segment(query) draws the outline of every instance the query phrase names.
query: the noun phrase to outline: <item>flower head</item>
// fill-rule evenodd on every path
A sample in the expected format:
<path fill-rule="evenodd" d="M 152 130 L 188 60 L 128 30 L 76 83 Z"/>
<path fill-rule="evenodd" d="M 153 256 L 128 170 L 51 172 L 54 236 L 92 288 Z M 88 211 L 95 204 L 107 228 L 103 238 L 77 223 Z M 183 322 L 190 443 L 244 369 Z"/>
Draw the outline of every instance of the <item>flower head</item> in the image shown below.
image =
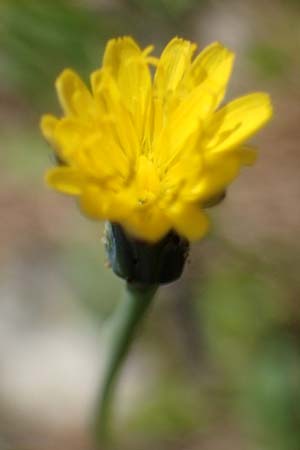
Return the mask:
<path fill-rule="evenodd" d="M 234 58 L 234 54 L 218 43 L 211 44 L 194 58 L 196 45 L 180 38 L 173 38 L 164 49 L 159 59 L 151 56 L 152 46 L 142 50 L 132 38 L 124 37 L 109 41 L 106 47 L 101 68 L 92 73 L 89 89 L 72 69 L 65 69 L 56 81 L 57 93 L 65 115 L 59 119 L 51 115 L 43 116 L 41 126 L 44 135 L 53 147 L 61 164 L 46 173 L 47 183 L 56 190 L 78 197 L 82 210 L 91 217 L 118 223 L 132 236 L 150 242 L 157 242 L 171 230 L 190 240 L 202 238 L 208 228 L 208 220 L 203 208 L 221 195 L 238 174 L 241 167 L 252 163 L 255 159 L 255 151 L 243 143 L 264 125 L 272 116 L 272 109 L 268 95 L 264 93 L 253 93 L 237 99 L 220 108 L 231 72 Z M 150 65 L 155 66 L 155 75 L 151 76 Z"/>

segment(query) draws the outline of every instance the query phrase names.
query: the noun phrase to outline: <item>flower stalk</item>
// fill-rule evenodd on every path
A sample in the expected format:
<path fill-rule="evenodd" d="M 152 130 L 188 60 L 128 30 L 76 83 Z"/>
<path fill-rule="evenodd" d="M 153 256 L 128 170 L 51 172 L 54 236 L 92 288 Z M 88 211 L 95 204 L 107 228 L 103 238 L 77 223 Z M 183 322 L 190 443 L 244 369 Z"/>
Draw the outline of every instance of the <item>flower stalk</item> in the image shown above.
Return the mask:
<path fill-rule="evenodd" d="M 145 285 L 134 283 L 127 283 L 125 291 L 121 302 L 114 314 L 112 321 L 112 330 L 110 347 L 101 389 L 96 406 L 94 428 L 94 435 L 97 448 L 101 448 L 101 445 L 109 440 L 110 434 L 109 430 L 110 426 L 111 405 L 113 398 L 114 389 L 119 372 L 133 341 L 139 325 L 149 307 L 157 289 L 157 285 Z"/>

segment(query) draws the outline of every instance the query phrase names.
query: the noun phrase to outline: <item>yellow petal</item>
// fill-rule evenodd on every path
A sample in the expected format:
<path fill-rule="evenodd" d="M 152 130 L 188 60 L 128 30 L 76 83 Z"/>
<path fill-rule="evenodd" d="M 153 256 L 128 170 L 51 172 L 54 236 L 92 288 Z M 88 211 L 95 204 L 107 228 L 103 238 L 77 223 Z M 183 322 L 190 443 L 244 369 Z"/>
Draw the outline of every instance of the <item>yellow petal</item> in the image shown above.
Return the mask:
<path fill-rule="evenodd" d="M 115 81 L 108 72 L 104 72 L 102 91 L 103 98 L 107 109 L 112 117 L 113 134 L 115 134 L 124 152 L 129 156 L 131 160 L 135 160 L 136 157 L 140 149 L 140 143 L 137 135 L 137 131 L 131 115 L 121 98 L 121 94 Z"/>
<path fill-rule="evenodd" d="M 122 220 L 122 224 L 128 232 L 137 238 L 143 240 L 151 242 L 155 242 L 161 239 L 171 228 L 171 223 L 162 210 L 161 210 L 155 205 L 148 208 L 144 208 L 136 209 L 132 212 L 126 220 Z"/>
<path fill-rule="evenodd" d="M 216 107 L 220 102 L 224 95 L 227 84 L 231 74 L 234 60 L 234 54 L 216 41 L 204 49 L 196 58 L 192 63 L 191 72 L 191 77 L 194 85 L 205 84 L 206 89 L 209 89 L 216 99 Z"/>
<path fill-rule="evenodd" d="M 85 181 L 81 173 L 76 169 L 69 167 L 56 167 L 51 169 L 46 172 L 46 181 L 49 186 L 57 190 L 66 194 L 75 195 L 80 195 L 82 191 Z"/>
<path fill-rule="evenodd" d="M 40 124 L 41 129 L 44 136 L 50 143 L 54 143 L 54 135 L 56 127 L 59 122 L 59 121 L 55 116 L 48 114 L 47 115 L 43 115 Z"/>
<path fill-rule="evenodd" d="M 234 159 L 240 163 L 240 165 L 253 165 L 257 158 L 257 152 L 255 148 L 251 146 L 245 145 L 240 146 L 240 147 L 229 150 L 225 152 L 215 152 L 205 153 L 204 160 L 208 170 L 213 169 L 216 167 L 219 167 L 225 164 L 232 159 Z"/>
<path fill-rule="evenodd" d="M 89 184 L 85 186 L 79 199 L 79 204 L 81 209 L 83 213 L 90 217 L 94 219 L 103 219 L 107 218 L 107 208 L 109 201 L 109 196 L 105 194 L 101 188 L 94 184 Z"/>
<path fill-rule="evenodd" d="M 56 80 L 56 86 L 57 92 L 60 102 L 65 114 L 73 115 L 77 115 L 86 111 L 87 105 L 89 105 L 91 101 L 91 96 L 86 86 L 78 75 L 73 70 L 69 69 L 65 69 Z"/>
<path fill-rule="evenodd" d="M 110 69 L 110 73 L 114 79 L 121 95 L 122 101 L 127 110 L 132 114 L 132 118 L 138 135 L 140 140 L 142 140 L 145 126 L 144 120 L 146 111 L 150 100 L 151 76 L 147 59 L 147 53 L 143 52 L 133 39 L 125 36 L 124 38 L 111 40 L 107 45 L 103 59 L 104 67 Z M 151 47 L 146 50 L 151 52 Z"/>
<path fill-rule="evenodd" d="M 182 197 L 185 201 L 197 201 L 204 202 L 224 191 L 229 184 L 236 178 L 239 172 L 242 162 L 237 155 L 233 154 L 232 155 L 220 156 L 213 161 L 210 161 L 208 166 L 200 178 L 198 182 L 195 182 L 194 185 L 188 185 L 188 189 L 183 190 Z"/>
<path fill-rule="evenodd" d="M 196 152 L 192 152 L 181 159 L 180 157 L 177 162 L 170 167 L 164 175 L 162 181 L 162 191 L 172 193 L 177 197 L 182 195 L 186 190 L 188 191 L 192 188 L 198 183 L 204 168 L 204 164 L 203 157 L 200 153 Z M 166 193 L 164 197 L 167 197 Z"/>
<path fill-rule="evenodd" d="M 185 237 L 189 240 L 196 240 L 201 238 L 207 233 L 209 226 L 209 222 L 207 217 L 201 209 L 199 205 L 192 203 L 186 203 L 178 202 L 166 211 L 168 216 L 172 223 L 174 229 L 181 235 Z"/>
<path fill-rule="evenodd" d="M 186 72 L 190 67 L 191 59 L 196 47 L 193 43 L 176 37 L 170 41 L 163 51 L 160 57 L 157 68 L 154 80 L 154 88 L 158 91 L 159 95 L 163 95 L 169 91 L 175 91 L 178 87 L 183 79 Z"/>
<path fill-rule="evenodd" d="M 109 40 L 106 46 L 105 51 L 103 57 L 103 67 L 108 67 L 113 77 L 117 79 L 120 66 L 120 64 L 133 57 L 140 55 L 142 52 L 140 48 L 133 38 L 129 36 L 125 36 L 123 37 Z"/>
<path fill-rule="evenodd" d="M 210 126 L 207 131 L 208 139 L 206 145 L 207 151 L 218 152 L 227 151 L 238 146 L 244 142 L 266 124 L 272 116 L 272 107 L 269 96 L 264 93 L 253 93 L 237 99 L 229 103 L 214 115 Z"/>
<path fill-rule="evenodd" d="M 56 150 L 59 155 L 61 159 L 71 164 L 75 162 L 77 158 L 79 150 L 80 150 L 84 141 L 88 135 L 90 129 L 80 121 L 74 117 L 69 117 L 69 116 L 60 120 L 57 125 L 53 137 L 57 145 Z"/>
<path fill-rule="evenodd" d="M 220 193 L 225 191 L 228 186 L 238 175 L 242 166 L 245 165 L 251 165 L 255 162 L 257 155 L 256 150 L 251 147 L 246 146 L 224 153 L 213 153 L 207 156 L 205 160 L 206 168 L 198 183 L 194 183 L 194 186 L 188 185 L 190 189 L 186 189 L 182 194 L 186 200 L 194 201 L 197 199 L 201 202 L 206 202 Z"/>
<path fill-rule="evenodd" d="M 196 142 L 203 128 L 203 124 L 213 112 L 214 108 L 214 97 L 200 86 L 190 93 L 170 116 L 166 126 L 158 141 L 153 144 L 153 153 L 159 163 L 164 164 L 169 164 L 175 160 L 179 152 L 185 152 L 192 145 Z M 188 141 L 193 137 L 192 143 Z"/>
<path fill-rule="evenodd" d="M 132 199 L 125 190 L 115 193 L 108 190 L 104 187 L 96 184 L 88 183 L 84 187 L 82 194 L 79 200 L 80 206 L 83 212 L 90 217 L 100 220 L 106 219 L 111 221 L 118 222 L 122 221 L 125 218 L 131 213 L 133 206 Z"/>
<path fill-rule="evenodd" d="M 90 83 L 93 95 L 95 96 L 101 89 L 101 87 L 103 83 L 103 79 L 104 73 L 105 71 L 101 68 L 92 72 L 90 76 Z"/>
<path fill-rule="evenodd" d="M 128 177 L 130 169 L 130 165 L 125 155 L 120 147 L 115 140 L 114 140 L 109 136 L 96 131 L 87 138 L 81 148 L 80 154 L 75 158 L 73 158 L 87 174 L 89 173 L 96 178 L 102 179 L 111 176 L 116 176 L 123 177 L 124 181 Z"/>
<path fill-rule="evenodd" d="M 156 168 L 152 162 L 147 158 L 143 155 L 139 158 L 135 182 L 136 190 L 141 193 L 146 192 L 150 192 L 154 193 L 158 192 L 160 186 L 160 182 Z"/>
<path fill-rule="evenodd" d="M 148 107 L 150 100 L 151 77 L 149 69 L 145 59 L 140 58 L 138 59 L 133 58 L 121 64 L 119 73 L 118 86 L 122 95 L 122 99 L 126 108 L 129 110 L 132 115 L 132 119 L 134 124 L 140 141 L 144 140 L 143 139 L 145 124 L 144 120 L 146 111 Z"/>

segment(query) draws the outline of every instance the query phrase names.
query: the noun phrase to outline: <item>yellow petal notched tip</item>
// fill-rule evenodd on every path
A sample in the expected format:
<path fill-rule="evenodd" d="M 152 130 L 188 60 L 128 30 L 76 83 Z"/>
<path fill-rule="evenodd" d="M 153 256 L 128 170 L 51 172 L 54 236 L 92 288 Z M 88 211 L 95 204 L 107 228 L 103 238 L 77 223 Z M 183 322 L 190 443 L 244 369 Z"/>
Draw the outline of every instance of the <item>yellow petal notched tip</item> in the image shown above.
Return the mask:
<path fill-rule="evenodd" d="M 41 123 L 42 132 L 64 162 L 64 166 L 48 170 L 46 177 L 47 184 L 58 191 L 78 197 L 81 207 L 89 216 L 120 224 L 127 233 L 151 244 L 160 240 L 172 230 L 189 240 L 201 239 L 209 230 L 209 222 L 204 209 L 208 203 L 227 189 L 229 184 L 239 175 L 241 167 L 255 163 L 256 151 L 247 145 L 247 140 L 258 131 L 271 119 L 273 112 L 271 100 L 266 93 L 258 92 L 246 95 L 221 106 L 231 73 L 235 56 L 233 52 L 218 42 L 212 43 L 195 56 L 196 44 L 178 37 L 173 38 L 166 46 L 159 57 L 152 56 L 153 46 L 141 48 L 133 38 L 126 36 L 108 41 L 100 68 L 96 69 L 91 76 L 91 90 L 72 69 L 65 69 L 56 80 L 56 88 L 63 112 L 63 117 L 58 119 L 50 115 L 43 116 Z M 149 67 L 152 63 L 156 68 L 153 77 Z"/>
<path fill-rule="evenodd" d="M 59 121 L 55 116 L 48 114 L 44 115 L 43 115 L 40 121 L 40 126 L 42 133 L 47 140 L 51 142 L 53 140 L 54 134 L 56 127 L 59 122 Z"/>
<path fill-rule="evenodd" d="M 69 68 L 67 68 L 58 76 L 55 82 L 55 85 L 59 101 L 63 110 L 66 115 L 77 115 L 78 113 L 76 106 L 74 103 L 74 96 L 77 92 L 87 94 L 87 88 L 81 79 L 76 72 Z"/>

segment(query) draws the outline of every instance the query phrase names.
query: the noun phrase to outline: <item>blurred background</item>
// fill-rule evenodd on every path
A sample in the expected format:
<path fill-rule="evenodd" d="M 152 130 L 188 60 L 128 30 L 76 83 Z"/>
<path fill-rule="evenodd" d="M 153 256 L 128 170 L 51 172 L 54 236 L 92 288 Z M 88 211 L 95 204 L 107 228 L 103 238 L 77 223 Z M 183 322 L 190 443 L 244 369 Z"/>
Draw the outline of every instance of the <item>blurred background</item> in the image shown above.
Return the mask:
<path fill-rule="evenodd" d="M 218 39 L 238 54 L 227 98 L 258 90 L 270 91 L 275 107 L 275 120 L 253 141 L 260 147 L 260 156 L 255 168 L 244 170 L 242 176 L 230 187 L 226 200 L 212 212 L 214 228 L 208 238 L 194 245 L 183 277 L 179 282 L 161 289 L 122 374 L 115 405 L 115 430 L 116 448 L 136 450 L 299 450 L 300 446 L 300 207 L 300 1 L 257 0 L 245 2 L 233 0 L 0 0 L 0 173 L 1 177 L 0 270 L 0 450 L 90 450 L 89 425 L 106 349 L 105 321 L 117 303 L 123 285 L 105 265 L 101 224 L 89 222 L 82 216 L 71 199 L 50 191 L 44 186 L 43 173 L 51 163 L 51 152 L 39 132 L 39 116 L 46 112 L 60 114 L 53 84 L 58 73 L 67 66 L 75 68 L 84 78 L 100 64 L 105 42 L 112 36 L 131 34 L 143 45 L 155 43 L 157 55 L 171 37 L 178 35 L 197 42 L 200 47 Z"/>

